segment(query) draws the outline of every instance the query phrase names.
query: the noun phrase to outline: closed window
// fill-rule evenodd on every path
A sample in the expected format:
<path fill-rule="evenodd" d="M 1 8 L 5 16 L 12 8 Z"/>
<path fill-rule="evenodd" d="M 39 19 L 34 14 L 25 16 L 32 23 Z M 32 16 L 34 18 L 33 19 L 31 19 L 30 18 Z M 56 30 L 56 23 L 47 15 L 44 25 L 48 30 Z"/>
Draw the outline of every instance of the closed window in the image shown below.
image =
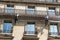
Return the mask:
<path fill-rule="evenodd" d="M 50 36 L 57 36 L 58 34 L 58 30 L 57 25 L 53 24 L 52 24 L 50 26 Z"/>
<path fill-rule="evenodd" d="M 33 6 L 28 6 L 27 13 L 28 14 L 34 14 L 35 10 L 35 7 Z"/>
<path fill-rule="evenodd" d="M 6 9 L 5 10 L 6 13 L 14 13 L 14 5 L 12 5 L 8 4 Z"/>
<path fill-rule="evenodd" d="M 51 7 L 50 7 L 48 11 L 48 14 L 51 16 L 55 16 L 56 15 L 55 8 Z"/>
<path fill-rule="evenodd" d="M 28 34 L 31 35 L 29 34 L 34 35 L 35 33 L 35 24 L 33 23 L 27 23 L 26 28 L 26 34 Z"/>
<path fill-rule="evenodd" d="M 12 22 L 4 22 L 3 25 L 3 33 L 6 33 L 4 34 L 8 33 L 7 34 L 12 33 Z"/>

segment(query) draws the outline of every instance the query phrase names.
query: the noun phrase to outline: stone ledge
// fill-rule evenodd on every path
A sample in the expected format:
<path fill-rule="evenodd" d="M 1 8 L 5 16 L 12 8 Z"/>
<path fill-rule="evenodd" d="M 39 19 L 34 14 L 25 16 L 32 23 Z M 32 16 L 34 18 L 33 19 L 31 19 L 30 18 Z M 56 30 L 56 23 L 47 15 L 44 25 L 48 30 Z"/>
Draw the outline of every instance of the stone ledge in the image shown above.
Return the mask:
<path fill-rule="evenodd" d="M 60 36 L 48 36 L 49 39 L 52 39 L 50 38 L 55 39 L 60 39 Z"/>
<path fill-rule="evenodd" d="M 14 37 L 12 35 L 2 34 L 0 34 L 0 39 L 12 39 Z"/>

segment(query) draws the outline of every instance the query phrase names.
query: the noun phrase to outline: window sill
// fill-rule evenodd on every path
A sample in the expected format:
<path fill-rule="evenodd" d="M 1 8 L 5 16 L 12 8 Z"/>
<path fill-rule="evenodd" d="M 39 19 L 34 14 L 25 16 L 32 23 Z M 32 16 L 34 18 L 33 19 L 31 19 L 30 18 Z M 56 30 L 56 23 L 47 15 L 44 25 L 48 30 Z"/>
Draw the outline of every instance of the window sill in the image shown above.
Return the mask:
<path fill-rule="evenodd" d="M 12 35 L 12 33 L 0 33 L 0 35 Z"/>
<path fill-rule="evenodd" d="M 60 35 L 54 36 L 50 36 L 49 34 L 48 38 L 60 39 Z"/>
<path fill-rule="evenodd" d="M 11 34 L 7 35 L 9 34 L 0 33 L 0 38 L 13 38 L 13 36 Z"/>
<path fill-rule="evenodd" d="M 26 36 L 37 37 L 37 35 L 35 34 L 24 34 L 24 36 Z"/>
<path fill-rule="evenodd" d="M 34 34 L 23 34 L 26 35 L 36 35 Z"/>

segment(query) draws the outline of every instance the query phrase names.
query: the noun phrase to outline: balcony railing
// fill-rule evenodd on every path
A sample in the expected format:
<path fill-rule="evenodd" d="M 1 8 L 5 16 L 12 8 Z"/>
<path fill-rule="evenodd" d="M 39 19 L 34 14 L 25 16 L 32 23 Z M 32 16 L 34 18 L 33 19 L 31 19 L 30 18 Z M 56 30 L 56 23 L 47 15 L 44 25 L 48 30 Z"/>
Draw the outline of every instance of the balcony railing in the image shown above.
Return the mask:
<path fill-rule="evenodd" d="M 60 34 L 57 32 L 51 32 L 50 31 L 49 36 L 58 36 Z"/>
<path fill-rule="evenodd" d="M 13 15 L 26 16 L 36 16 L 34 17 L 38 16 L 42 17 L 40 16 L 46 17 L 44 16 L 49 16 L 49 18 L 55 18 L 53 17 L 58 18 L 59 18 L 60 17 L 60 12 L 55 12 L 57 11 L 53 12 L 45 11 L 37 10 L 33 10 L 21 9 L 7 9 L 3 8 L 5 9 L 1 8 L 0 9 L 0 15 Z M 52 13 L 53 13 L 53 14 L 52 15 Z M 58 16 L 59 16 L 59 17 L 58 17 Z"/>
<path fill-rule="evenodd" d="M 60 0 L 0 0 L 1 1 L 7 1 L 18 2 L 27 2 L 38 3 L 60 3 Z"/>
<path fill-rule="evenodd" d="M 6 34 L 11 35 L 12 34 L 12 30 L 5 30 L 5 32 L 2 30 L 0 30 L 0 34 Z"/>
<path fill-rule="evenodd" d="M 24 34 L 27 35 L 36 35 L 37 33 L 37 31 L 25 31 Z"/>
<path fill-rule="evenodd" d="M 37 10 L 31 11 L 33 10 L 29 10 L 25 9 L 27 10 L 22 9 L 24 10 L 20 9 L 4 9 L 0 8 L 0 15 L 8 15 L 6 14 L 11 15 L 18 15 L 16 14 L 20 15 L 24 15 L 27 16 L 25 15 L 30 16 L 46 16 L 47 15 L 47 11 L 43 11 Z"/>

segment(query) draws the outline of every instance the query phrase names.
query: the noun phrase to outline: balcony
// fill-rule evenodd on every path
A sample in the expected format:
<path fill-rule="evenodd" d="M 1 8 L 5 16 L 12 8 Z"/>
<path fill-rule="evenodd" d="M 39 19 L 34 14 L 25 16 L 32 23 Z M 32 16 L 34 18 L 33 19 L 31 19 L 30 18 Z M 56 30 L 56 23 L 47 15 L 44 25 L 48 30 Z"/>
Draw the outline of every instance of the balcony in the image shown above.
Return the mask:
<path fill-rule="evenodd" d="M 13 15 L 26 16 L 31 16 L 40 17 L 38 16 L 42 17 L 41 16 L 45 17 L 47 14 L 47 12 L 46 11 L 34 10 L 35 11 L 30 10 L 30 11 L 26 9 L 27 10 L 22 9 L 24 10 L 20 9 L 8 9 L 8 10 L 4 8 L 5 9 L 0 8 L 0 15 Z"/>
<path fill-rule="evenodd" d="M 48 3 L 52 4 L 50 3 L 55 4 L 60 4 L 60 0 L 0 0 L 1 1 L 5 1 L 9 2 L 7 1 L 16 2 L 23 2 L 34 3 Z"/>

